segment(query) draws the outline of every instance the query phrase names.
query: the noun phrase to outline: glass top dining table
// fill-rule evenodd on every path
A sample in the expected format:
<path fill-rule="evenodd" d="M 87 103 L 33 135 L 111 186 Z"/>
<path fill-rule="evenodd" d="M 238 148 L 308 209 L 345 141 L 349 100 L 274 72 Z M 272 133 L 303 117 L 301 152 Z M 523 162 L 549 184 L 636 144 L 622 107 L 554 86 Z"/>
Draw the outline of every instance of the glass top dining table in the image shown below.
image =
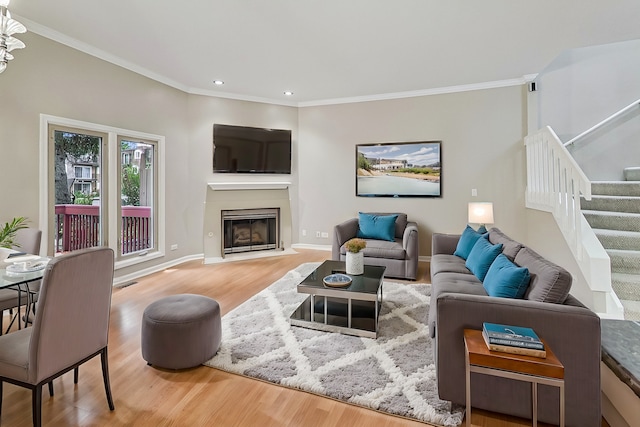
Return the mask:
<path fill-rule="evenodd" d="M 8 258 L 0 262 L 0 289 L 12 289 L 16 290 L 18 299 L 18 305 L 22 306 L 22 299 L 25 298 L 25 304 L 28 308 L 31 303 L 32 292 L 29 289 L 28 284 L 42 279 L 44 275 L 46 265 L 50 259 L 49 257 L 30 256 L 28 262 L 30 266 L 43 264 L 41 268 L 31 271 L 29 267 L 17 269 L 17 271 L 10 266 L 17 262 L 25 262 L 19 260 L 19 258 L 12 259 Z M 18 315 L 18 328 L 21 330 L 22 324 L 20 317 Z M 24 325 L 26 328 L 27 320 L 27 315 L 24 318 Z"/>

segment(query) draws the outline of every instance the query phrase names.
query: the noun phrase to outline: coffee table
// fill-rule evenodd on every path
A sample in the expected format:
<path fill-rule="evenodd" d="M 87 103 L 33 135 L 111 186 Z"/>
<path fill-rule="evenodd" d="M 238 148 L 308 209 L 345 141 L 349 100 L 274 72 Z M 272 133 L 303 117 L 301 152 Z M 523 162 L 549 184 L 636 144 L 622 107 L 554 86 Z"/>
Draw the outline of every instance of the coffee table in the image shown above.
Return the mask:
<path fill-rule="evenodd" d="M 327 276 L 337 273 L 345 273 L 345 262 L 328 260 L 324 262 L 297 286 L 298 293 L 310 294 L 308 298 L 294 311 L 290 318 L 290 325 L 305 327 L 318 330 L 372 338 L 377 338 L 378 326 L 378 317 L 382 301 L 383 278 L 386 267 L 365 265 L 363 275 L 349 275 L 353 280 L 347 287 L 331 287 L 324 284 L 323 279 Z"/>

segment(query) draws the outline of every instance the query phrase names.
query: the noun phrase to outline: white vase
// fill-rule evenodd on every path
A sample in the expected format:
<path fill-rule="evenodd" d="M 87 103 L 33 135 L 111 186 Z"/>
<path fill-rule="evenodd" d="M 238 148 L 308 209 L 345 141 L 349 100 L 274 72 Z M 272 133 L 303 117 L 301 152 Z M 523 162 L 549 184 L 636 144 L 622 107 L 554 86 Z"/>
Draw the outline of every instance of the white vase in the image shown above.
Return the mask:
<path fill-rule="evenodd" d="M 346 274 L 357 275 L 363 274 L 364 270 L 364 253 L 362 252 L 355 253 L 347 251 L 346 254 Z"/>

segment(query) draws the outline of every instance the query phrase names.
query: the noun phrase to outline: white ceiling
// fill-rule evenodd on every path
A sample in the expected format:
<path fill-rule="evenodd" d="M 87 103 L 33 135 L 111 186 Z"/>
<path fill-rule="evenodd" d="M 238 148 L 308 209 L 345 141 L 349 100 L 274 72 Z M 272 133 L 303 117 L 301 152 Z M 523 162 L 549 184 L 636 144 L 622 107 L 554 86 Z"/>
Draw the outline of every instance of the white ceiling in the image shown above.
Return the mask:
<path fill-rule="evenodd" d="M 190 93 L 213 95 L 294 105 L 306 105 L 381 98 L 440 90 L 454 86 L 482 84 L 519 79 L 539 72 L 563 50 L 573 48 L 640 38 L 640 2 L 636 0 L 246 0 L 12 0 L 9 9 L 29 30 L 98 56 Z M 214 86 L 213 79 L 224 80 L 224 86 Z M 293 90 L 294 96 L 284 96 L 284 90 Z"/>

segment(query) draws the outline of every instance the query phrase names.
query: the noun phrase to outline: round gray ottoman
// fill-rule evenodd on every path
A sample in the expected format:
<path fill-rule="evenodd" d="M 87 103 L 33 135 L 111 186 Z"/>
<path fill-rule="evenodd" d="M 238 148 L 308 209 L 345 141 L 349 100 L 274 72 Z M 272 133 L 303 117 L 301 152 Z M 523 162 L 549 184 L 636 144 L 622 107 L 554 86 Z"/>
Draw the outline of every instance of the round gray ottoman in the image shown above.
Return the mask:
<path fill-rule="evenodd" d="M 143 314 L 141 336 L 141 345 L 142 355 L 149 365 L 172 369 L 182 369 L 197 366 L 208 360 L 215 355 L 219 347 L 221 339 L 221 329 L 220 308 L 218 302 L 213 299 L 201 295 L 189 294 L 180 294 L 166 297 L 154 302 L 146 307 Z"/>

